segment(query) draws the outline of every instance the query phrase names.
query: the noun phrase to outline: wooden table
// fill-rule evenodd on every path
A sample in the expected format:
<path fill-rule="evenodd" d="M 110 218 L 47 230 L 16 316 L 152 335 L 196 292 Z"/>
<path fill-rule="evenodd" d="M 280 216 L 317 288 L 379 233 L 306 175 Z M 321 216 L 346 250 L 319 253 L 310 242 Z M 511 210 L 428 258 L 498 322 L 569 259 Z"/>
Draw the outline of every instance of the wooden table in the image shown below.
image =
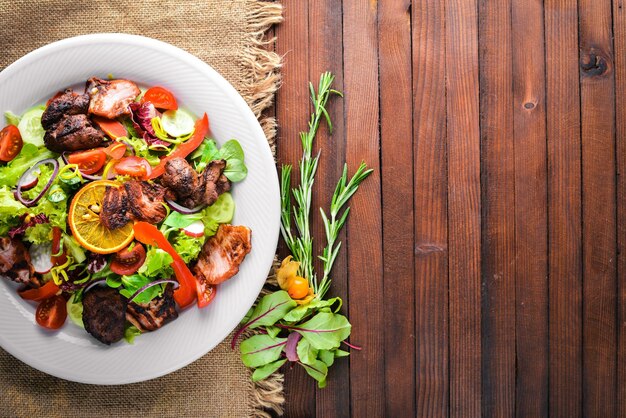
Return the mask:
<path fill-rule="evenodd" d="M 327 389 L 321 390 L 298 368 L 286 372 L 287 416 L 294 417 L 522 416 L 626 416 L 626 190 L 625 177 L 619 175 L 626 167 L 626 0 L 413 0 L 284 0 L 285 22 L 276 29 L 276 50 L 284 56 L 284 83 L 276 99 L 275 112 L 280 123 L 279 162 L 295 162 L 300 152 L 298 132 L 305 129 L 309 111 L 307 84 L 325 70 L 333 71 L 346 99 L 333 99 L 329 109 L 336 129 L 330 138 L 324 128 L 316 143 L 323 151 L 313 206 L 326 206 L 345 160 L 353 171 L 362 159 L 376 170 L 354 198 L 331 293 L 342 297 L 353 328 L 351 340 L 365 348 L 332 367 Z M 318 249 L 324 235 L 318 218 L 314 229 Z"/>

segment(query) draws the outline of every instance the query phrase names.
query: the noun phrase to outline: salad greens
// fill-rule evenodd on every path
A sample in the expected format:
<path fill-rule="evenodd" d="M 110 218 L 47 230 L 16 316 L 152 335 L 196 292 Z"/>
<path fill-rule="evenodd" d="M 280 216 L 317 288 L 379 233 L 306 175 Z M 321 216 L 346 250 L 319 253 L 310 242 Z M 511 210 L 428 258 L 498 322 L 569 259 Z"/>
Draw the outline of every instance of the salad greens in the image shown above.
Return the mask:
<path fill-rule="evenodd" d="M 332 125 L 325 107 L 331 93 L 342 95 L 331 88 L 334 76 L 328 72 L 321 75 L 318 93 L 310 83 L 311 100 L 314 108 L 309 124 L 309 131 L 300 135 L 303 148 L 303 155 L 299 165 L 301 185 L 291 189 L 291 166 L 283 165 L 281 176 L 281 233 L 292 255 L 286 258 L 276 272 L 277 281 L 281 289 L 263 297 L 244 319 L 232 342 L 233 349 L 237 338 L 245 332 L 252 330 L 253 335 L 241 342 L 240 349 L 243 363 L 254 370 L 252 381 L 264 380 L 289 361 L 303 367 L 310 376 L 317 380 L 320 388 L 325 387 L 328 370 L 337 358 L 348 356 L 349 352 L 339 349 L 342 343 L 357 349 L 345 341 L 351 333 L 351 325 L 346 317 L 338 313 L 342 305 L 341 298 L 323 299 L 330 286 L 330 274 L 341 245 L 337 238 L 348 217 L 349 208 L 344 208 L 359 186 L 372 172 L 363 162 L 349 180 L 346 165 L 332 197 L 329 216 L 320 208 L 321 217 L 324 224 L 327 244 L 319 258 L 324 262 L 322 280 L 318 283 L 313 264 L 313 239 L 310 230 L 310 209 L 312 201 L 312 189 L 320 155 L 312 156 L 312 144 L 323 116 L 326 120 L 331 131 Z M 308 282 L 308 294 L 297 287 L 303 276 Z M 296 231 L 292 231 L 292 215 L 295 221 Z M 234 146 L 232 152 L 236 157 L 236 150 Z M 296 205 L 292 206 L 292 194 Z"/>

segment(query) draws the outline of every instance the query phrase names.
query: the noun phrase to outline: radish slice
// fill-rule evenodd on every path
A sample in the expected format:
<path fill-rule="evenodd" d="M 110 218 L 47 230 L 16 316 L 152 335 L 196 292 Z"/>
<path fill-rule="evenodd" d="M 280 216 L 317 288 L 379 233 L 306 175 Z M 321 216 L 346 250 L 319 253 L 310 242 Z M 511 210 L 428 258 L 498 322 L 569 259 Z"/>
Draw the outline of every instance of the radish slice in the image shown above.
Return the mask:
<path fill-rule="evenodd" d="M 22 180 L 23 183 L 21 189 L 23 190 L 27 190 L 31 189 L 37 185 L 39 179 L 38 177 L 41 171 L 37 170 L 32 172 L 25 176 Z"/>
<path fill-rule="evenodd" d="M 29 252 L 31 259 L 31 264 L 33 265 L 35 272 L 42 274 L 48 273 L 53 266 L 51 259 L 51 243 L 44 243 L 42 244 L 34 244 L 29 248 Z"/>
<path fill-rule="evenodd" d="M 202 221 L 201 220 L 197 220 L 193 222 L 193 223 L 186 227 L 182 229 L 185 234 L 191 237 L 193 237 L 198 238 L 203 236 L 204 234 L 204 225 Z"/>

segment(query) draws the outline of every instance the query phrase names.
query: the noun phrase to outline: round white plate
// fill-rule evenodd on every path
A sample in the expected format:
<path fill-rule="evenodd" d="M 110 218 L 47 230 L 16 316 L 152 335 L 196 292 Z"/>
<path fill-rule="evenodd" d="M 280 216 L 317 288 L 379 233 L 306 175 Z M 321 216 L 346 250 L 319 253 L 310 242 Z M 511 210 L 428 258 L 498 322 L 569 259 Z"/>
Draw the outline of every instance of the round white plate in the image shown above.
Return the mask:
<path fill-rule="evenodd" d="M 252 230 L 252 250 L 241 266 L 239 274 L 219 286 L 215 301 L 203 311 L 193 307 L 182 312 L 177 320 L 156 331 L 139 336 L 133 345 L 121 342 L 109 347 L 98 342 L 81 329 L 68 322 L 60 331 L 50 332 L 37 326 L 34 319 L 35 306 L 16 295 L 16 284 L 0 279 L 0 346 L 22 361 L 44 372 L 64 379 L 91 384 L 123 384 L 143 381 L 170 373 L 198 359 L 219 344 L 237 325 L 252 305 L 263 285 L 274 256 L 279 233 L 280 203 L 278 180 L 273 158 L 262 129 L 244 100 L 228 82 L 208 65 L 185 51 L 168 44 L 148 38 L 123 34 L 96 34 L 71 38 L 50 44 L 26 55 L 0 73 L 0 118 L 7 109 L 19 114 L 34 104 L 44 102 L 56 92 L 68 86 L 83 82 L 94 75 L 105 79 L 111 73 L 116 78 L 126 78 L 147 86 L 160 85 L 172 91 L 184 107 L 199 115 L 208 112 L 212 134 L 220 145 L 232 138 L 238 139 L 244 150 L 249 174 L 243 182 L 234 184 L 233 195 L 236 205 L 236 212 L 233 224 L 249 226 Z"/>

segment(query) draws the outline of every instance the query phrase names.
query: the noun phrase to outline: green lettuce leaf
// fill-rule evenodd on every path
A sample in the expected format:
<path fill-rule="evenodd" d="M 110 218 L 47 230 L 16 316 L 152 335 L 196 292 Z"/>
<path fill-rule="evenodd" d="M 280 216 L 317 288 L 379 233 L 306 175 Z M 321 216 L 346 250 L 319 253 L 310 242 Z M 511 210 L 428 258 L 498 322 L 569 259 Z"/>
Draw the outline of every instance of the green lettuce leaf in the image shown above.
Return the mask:
<path fill-rule="evenodd" d="M 183 233 L 178 233 L 174 239 L 173 246 L 176 251 L 185 262 L 185 263 L 189 263 L 197 258 L 201 250 L 206 238 L 204 236 L 200 237 L 191 237 Z"/>
<path fill-rule="evenodd" d="M 7 125 L 11 125 L 18 126 L 21 119 L 21 117 L 17 115 L 10 111 L 6 111 L 4 115 L 7 123 Z"/>
<path fill-rule="evenodd" d="M 147 277 L 162 277 L 166 278 L 171 276 L 173 271 L 170 266 L 173 261 L 173 259 L 170 254 L 156 247 L 152 247 L 147 251 L 145 260 L 141 267 L 137 270 L 141 275 Z"/>
<path fill-rule="evenodd" d="M 31 167 L 37 162 L 47 158 L 51 158 L 57 155 L 44 147 L 39 148 L 32 144 L 24 144 L 18 156 L 4 166 L 0 168 L 0 186 L 14 187 L 19 179 L 25 171 Z"/>
<path fill-rule="evenodd" d="M 136 337 L 142 334 L 142 333 L 136 326 L 132 325 L 130 325 L 125 329 L 124 338 L 129 344 L 134 344 L 134 341 Z"/>

